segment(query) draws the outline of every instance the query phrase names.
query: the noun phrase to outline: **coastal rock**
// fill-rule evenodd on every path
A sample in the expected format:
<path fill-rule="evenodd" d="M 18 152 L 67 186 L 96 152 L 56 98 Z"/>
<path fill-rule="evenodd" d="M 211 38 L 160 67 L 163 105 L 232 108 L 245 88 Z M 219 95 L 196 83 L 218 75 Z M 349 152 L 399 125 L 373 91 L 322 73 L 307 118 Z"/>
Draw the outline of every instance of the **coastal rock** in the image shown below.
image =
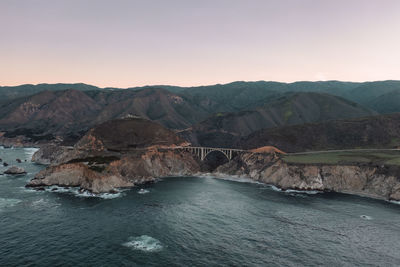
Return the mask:
<path fill-rule="evenodd" d="M 41 146 L 39 150 L 35 152 L 33 156 L 32 157 L 32 162 L 34 162 L 38 164 L 47 165 L 53 164 L 54 165 L 67 162 L 72 159 L 78 157 L 78 155 L 74 152 L 74 148 L 72 147 L 65 146 L 61 146 L 54 144 L 48 144 Z"/>
<path fill-rule="evenodd" d="M 103 175 L 94 171 L 89 169 L 85 164 L 79 163 L 73 163 L 71 164 L 64 164 L 57 166 L 52 166 L 38 173 L 33 180 L 28 183 L 27 187 L 39 187 L 55 185 L 67 187 L 80 187 L 91 192 L 95 193 L 110 192 L 116 188 L 133 186 L 132 183 L 120 176 L 108 175 Z"/>
<path fill-rule="evenodd" d="M 106 122 L 92 129 L 73 147 L 60 147 L 52 146 L 42 147 L 34 156 L 34 162 L 50 163 L 50 166 L 36 175 L 27 186 L 38 187 L 55 185 L 62 186 L 74 186 L 93 193 L 112 192 L 118 188 L 127 187 L 152 181 L 159 177 L 186 175 L 194 175 L 200 172 L 202 162 L 189 152 L 173 149 L 177 146 L 185 146 L 185 142 L 174 133 L 158 124 L 150 121 L 138 118 L 128 118 Z M 396 166 L 382 166 L 355 164 L 339 164 L 335 165 L 321 164 L 288 164 L 281 159 L 282 152 L 274 148 L 265 147 L 257 151 L 240 153 L 234 158 L 216 169 L 215 173 L 244 176 L 263 183 L 274 185 L 283 189 L 331 191 L 355 194 L 389 200 L 400 200 L 400 168 Z"/>
<path fill-rule="evenodd" d="M 12 166 L 12 167 L 5 171 L 4 173 L 6 174 L 15 175 L 24 174 L 27 172 L 22 168 L 14 166 Z"/>
<path fill-rule="evenodd" d="M 36 175 L 34 179 L 29 182 L 27 186 L 32 187 L 37 187 L 54 185 L 79 187 L 93 193 L 114 192 L 116 188 L 129 187 L 138 184 L 153 181 L 158 177 L 177 175 L 187 175 L 199 172 L 200 166 L 191 153 L 169 149 L 178 146 L 185 145 L 185 141 L 169 130 L 156 123 L 139 118 L 125 118 L 104 123 L 91 130 L 73 147 L 59 147 L 52 145 L 44 146 L 32 156 L 34 162 L 51 165 Z"/>
<path fill-rule="evenodd" d="M 67 163 L 49 167 L 37 174 L 34 179 L 29 182 L 27 187 L 39 187 L 55 185 L 62 186 L 80 187 L 82 189 L 95 193 L 112 192 L 119 188 L 130 187 L 139 184 L 154 181 L 156 177 L 161 177 L 175 175 L 188 175 L 199 171 L 199 166 L 195 160 L 188 160 L 188 155 L 172 152 L 174 151 L 160 152 L 151 148 L 144 153 L 123 156 L 120 160 L 115 160 L 104 166 L 90 166 L 84 163 Z"/>
<path fill-rule="evenodd" d="M 266 157 L 259 154 L 245 153 L 228 163 L 218 168 L 217 172 L 233 175 L 238 175 L 245 176 L 257 181 L 274 185 L 283 189 L 331 191 L 354 194 L 376 198 L 390 200 L 400 200 L 400 171 L 399 167 L 351 165 L 324 165 L 302 164 L 288 164 L 272 156 Z"/>
<path fill-rule="evenodd" d="M 5 148 L 16 147 L 30 147 L 34 146 L 34 143 L 28 140 L 26 137 L 22 136 L 16 136 L 11 138 L 7 137 L 5 137 L 5 132 L 0 132 L 0 145 L 4 146 Z"/>

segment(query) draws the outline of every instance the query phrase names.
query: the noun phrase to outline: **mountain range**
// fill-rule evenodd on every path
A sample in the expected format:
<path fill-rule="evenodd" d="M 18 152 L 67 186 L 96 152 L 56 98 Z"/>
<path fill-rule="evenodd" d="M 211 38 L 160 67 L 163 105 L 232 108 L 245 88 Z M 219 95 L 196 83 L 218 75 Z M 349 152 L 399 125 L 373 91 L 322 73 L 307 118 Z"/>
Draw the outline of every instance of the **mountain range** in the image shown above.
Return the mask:
<path fill-rule="evenodd" d="M 164 89 L 173 93 L 177 93 L 197 97 L 206 97 L 216 102 L 223 102 L 226 106 L 230 106 L 232 111 L 237 111 L 237 109 L 242 109 L 256 102 L 272 95 L 288 92 L 313 92 L 326 93 L 338 96 L 374 109 L 379 112 L 385 112 L 387 107 L 381 109 L 374 99 L 379 98 L 386 98 L 400 95 L 400 81 L 388 80 L 387 81 L 359 82 L 323 81 L 313 82 L 303 81 L 291 83 L 285 83 L 266 81 L 247 82 L 239 81 L 226 84 L 221 84 L 205 86 L 189 87 L 170 86 L 166 85 L 134 87 L 124 89 L 111 87 L 101 88 L 95 86 L 82 83 L 70 84 L 39 84 L 35 85 L 29 84 L 17 86 L 0 86 L 0 101 L 2 102 L 24 96 L 32 95 L 44 91 L 60 91 L 70 89 L 82 91 L 92 91 L 99 90 L 103 91 L 138 90 L 157 88 Z M 400 111 L 400 106 L 395 103 L 391 103 L 391 110 L 387 112 Z"/>
<path fill-rule="evenodd" d="M 152 120 L 178 132 L 182 136 L 194 144 L 216 146 L 239 146 L 238 140 L 262 130 L 283 127 L 288 126 L 374 116 L 391 113 L 400 112 L 400 81 L 388 81 L 359 83 L 334 81 L 320 82 L 305 82 L 285 83 L 258 81 L 260 82 L 234 82 L 229 84 L 208 86 L 190 87 L 166 86 L 149 86 L 124 89 L 112 88 L 104 88 L 83 84 L 55 84 L 23 85 L 15 87 L 0 87 L 0 129 L 7 138 L 23 135 L 33 140 L 50 140 L 57 139 L 73 143 L 94 126 L 112 119 L 136 116 Z M 250 141 L 242 141 L 247 145 Z"/>

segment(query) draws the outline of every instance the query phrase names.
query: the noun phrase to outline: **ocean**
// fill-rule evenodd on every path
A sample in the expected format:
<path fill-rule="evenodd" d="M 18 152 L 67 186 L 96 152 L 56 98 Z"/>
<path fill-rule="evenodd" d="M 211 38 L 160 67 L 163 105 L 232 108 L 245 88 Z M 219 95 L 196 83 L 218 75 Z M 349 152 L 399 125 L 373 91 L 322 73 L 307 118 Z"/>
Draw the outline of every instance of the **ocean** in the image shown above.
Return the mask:
<path fill-rule="evenodd" d="M 12 165 L 21 166 L 27 170 L 27 175 L 18 176 L 0 175 L 0 266 L 322 266 L 400 266 L 400 204 L 343 194 L 310 192 L 306 193 L 293 191 L 283 192 L 272 186 L 235 178 L 221 179 L 210 176 L 196 177 L 172 177 L 161 179 L 155 183 L 124 190 L 117 194 L 104 194 L 97 196 L 82 194 L 75 188 L 64 189 L 53 187 L 41 192 L 23 187 L 43 167 L 29 161 L 35 149 L 23 148 L 8 149 L 0 148 L 0 158 Z M 8 168 L 1 166 L 0 174 Z M 15 162 L 18 157 L 23 163 Z"/>

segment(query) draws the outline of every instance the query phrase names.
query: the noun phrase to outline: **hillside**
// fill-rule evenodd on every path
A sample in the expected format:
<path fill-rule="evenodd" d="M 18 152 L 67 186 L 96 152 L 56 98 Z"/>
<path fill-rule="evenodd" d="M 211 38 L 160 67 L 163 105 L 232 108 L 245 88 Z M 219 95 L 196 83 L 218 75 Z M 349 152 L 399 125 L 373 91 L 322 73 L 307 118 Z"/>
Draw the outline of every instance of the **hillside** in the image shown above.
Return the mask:
<path fill-rule="evenodd" d="M 250 110 L 233 113 L 218 113 L 195 125 L 187 132 L 181 134 L 195 143 L 203 145 L 215 145 L 218 143 L 224 143 L 224 139 L 230 139 L 235 136 L 246 136 L 260 129 L 277 127 L 282 126 L 325 121 L 335 119 L 339 119 L 360 117 L 376 115 L 376 112 L 339 97 L 326 94 L 316 93 L 288 93 L 278 97 L 274 97 L 264 100 L 264 105 Z"/>
<path fill-rule="evenodd" d="M 400 148 L 400 113 L 383 115 L 345 120 L 338 120 L 319 123 L 280 127 L 271 129 L 262 129 L 251 134 L 236 141 L 236 146 L 248 149 L 255 148 L 261 146 L 275 146 L 286 152 L 298 152 L 316 150 L 329 150 L 340 149 L 363 148 Z"/>
<path fill-rule="evenodd" d="M 400 81 L 385 81 L 365 82 L 361 83 L 357 82 L 325 81 L 310 82 L 308 81 L 302 81 L 291 83 L 270 82 L 266 81 L 248 82 L 235 82 L 227 84 L 196 87 L 190 87 L 182 90 L 183 93 L 195 96 L 206 96 L 215 101 L 231 107 L 231 111 L 245 110 L 267 97 L 275 96 L 287 92 L 309 92 L 326 93 L 338 96 L 371 108 L 377 107 L 371 104 L 374 99 L 391 92 L 400 92 Z M 391 104 L 397 109 L 400 109 L 400 102 Z"/>
<path fill-rule="evenodd" d="M 392 92 L 400 92 L 400 81 L 392 81 L 384 81 L 368 82 L 362 83 L 358 86 L 351 90 L 346 92 L 343 96 L 350 100 L 354 101 L 361 104 L 367 105 L 375 99 Z M 399 106 L 400 104 L 396 105 Z"/>
<path fill-rule="evenodd" d="M 226 84 L 220 84 L 204 86 L 190 87 L 184 87 L 164 85 L 152 86 L 131 87 L 126 90 L 119 90 L 122 88 L 100 88 L 85 84 L 48 84 L 9 86 L 0 87 L 0 104 L 12 99 L 35 94 L 39 92 L 49 90 L 54 91 L 71 89 L 83 91 L 91 91 L 95 90 L 106 91 L 137 91 L 146 89 L 163 89 L 175 94 L 183 95 L 195 99 L 202 99 L 206 98 L 219 104 L 213 112 L 227 111 L 228 112 L 236 112 L 242 110 L 246 110 L 257 104 L 260 100 L 287 92 L 310 92 L 327 93 L 332 95 L 336 95 L 371 108 L 376 108 L 373 102 L 375 99 L 392 92 L 400 92 L 400 81 L 390 81 L 363 82 L 320 81 L 314 82 L 302 81 L 291 83 L 286 83 L 266 81 L 261 81 L 251 82 L 239 81 Z M 391 110 L 400 110 L 400 105 L 393 102 Z M 375 110 L 380 112 L 379 107 Z M 383 105 L 387 104 L 384 101 Z"/>
<path fill-rule="evenodd" d="M 192 124 L 204 119 L 212 113 L 208 110 L 213 109 L 216 104 L 208 100 L 202 101 L 194 100 L 189 97 L 183 97 L 162 89 L 146 89 L 137 91 L 130 90 L 112 91 L 90 91 L 86 92 L 74 90 L 58 91 L 44 91 L 32 96 L 19 98 L 0 105 L 0 131 L 6 131 L 5 137 L 14 137 L 18 135 L 25 135 L 32 139 L 52 139 L 59 135 L 60 139 L 75 141 L 93 126 L 108 120 L 133 115 L 152 120 L 172 129 L 178 129 L 187 128 Z"/>
<path fill-rule="evenodd" d="M 180 138 L 172 131 L 152 121 L 140 118 L 127 118 L 125 119 L 118 119 L 107 121 L 98 125 L 92 129 L 77 143 L 76 148 L 83 149 L 86 147 L 93 150 L 93 146 L 101 145 L 102 150 L 113 151 L 126 151 L 132 149 L 144 148 L 155 145 L 160 146 L 167 146 L 180 145 L 186 141 Z"/>
<path fill-rule="evenodd" d="M 284 83 L 259 81 L 260 82 L 235 82 L 230 84 L 194 87 L 160 86 L 136 87 L 124 90 L 113 88 L 101 89 L 86 84 L 26 85 L 15 87 L 0 87 L 0 94 L 13 97 L 19 94 L 30 94 L 37 91 L 41 92 L 32 95 L 0 101 L 0 132 L 6 132 L 4 137 L 14 137 L 18 135 L 24 135 L 34 140 L 58 138 L 73 143 L 93 126 L 108 120 L 134 115 L 155 121 L 170 129 L 179 130 L 181 135 L 196 144 L 230 146 L 232 137 L 245 136 L 261 129 L 338 119 L 361 117 L 376 115 L 376 111 L 382 113 L 390 113 L 400 111 L 400 81 L 390 81 L 359 83 L 333 81 L 321 82 L 306 82 Z M 71 87 L 79 89 L 62 90 Z"/>
<path fill-rule="evenodd" d="M 382 114 L 387 114 L 391 113 L 400 112 L 400 90 L 396 91 L 392 91 L 388 93 L 386 93 L 369 101 L 366 105 L 376 111 Z"/>
<path fill-rule="evenodd" d="M 20 97 L 33 95 L 43 91 L 60 91 L 72 89 L 82 91 L 97 90 L 101 89 L 91 85 L 81 83 L 71 84 L 65 84 L 61 83 L 55 84 L 48 84 L 42 83 L 44 84 L 31 85 L 33 84 L 28 84 L 17 86 L 0 86 L 0 103 L 11 99 L 15 99 Z"/>
<path fill-rule="evenodd" d="M 205 101 L 198 101 L 189 96 L 183 96 L 175 94 L 163 89 L 155 88 L 149 88 L 137 91 L 127 90 L 121 91 L 117 91 L 110 93 L 98 92 L 92 97 L 96 102 L 103 103 L 104 107 L 95 119 L 95 123 L 101 122 L 115 118 L 121 117 L 132 114 L 158 122 L 167 127 L 173 129 L 181 129 L 186 128 L 210 115 L 217 104 L 205 99 Z"/>
<path fill-rule="evenodd" d="M 67 135 L 71 133 L 77 134 L 80 132 L 84 132 L 92 125 L 92 120 L 100 110 L 103 107 L 97 103 L 83 92 L 74 90 L 69 90 L 65 91 L 44 91 L 32 96 L 15 100 L 9 104 L 0 105 L 0 129 L 8 132 L 5 137 L 13 137 L 16 135 L 26 135 L 31 137 L 43 135 L 47 137 L 59 135 Z"/>

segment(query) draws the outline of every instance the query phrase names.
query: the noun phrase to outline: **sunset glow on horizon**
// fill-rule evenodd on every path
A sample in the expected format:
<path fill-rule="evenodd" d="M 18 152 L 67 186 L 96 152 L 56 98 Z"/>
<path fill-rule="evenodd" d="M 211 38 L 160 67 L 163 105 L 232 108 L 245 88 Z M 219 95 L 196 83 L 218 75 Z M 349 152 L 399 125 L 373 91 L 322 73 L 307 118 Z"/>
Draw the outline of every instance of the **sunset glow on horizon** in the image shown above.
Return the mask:
<path fill-rule="evenodd" d="M 116 0 L 111 1 L 99 0 L 0 0 L 0 86 L 45 83 L 74 83 L 81 82 L 102 87 L 128 87 L 159 84 L 190 86 L 226 83 L 239 80 L 254 81 L 262 80 L 283 82 L 327 80 L 358 81 L 389 80 L 400 80 L 400 1 L 390 0 L 209 0 L 202 1 L 182 0 L 161 1 L 153 0 L 140 1 Z"/>

